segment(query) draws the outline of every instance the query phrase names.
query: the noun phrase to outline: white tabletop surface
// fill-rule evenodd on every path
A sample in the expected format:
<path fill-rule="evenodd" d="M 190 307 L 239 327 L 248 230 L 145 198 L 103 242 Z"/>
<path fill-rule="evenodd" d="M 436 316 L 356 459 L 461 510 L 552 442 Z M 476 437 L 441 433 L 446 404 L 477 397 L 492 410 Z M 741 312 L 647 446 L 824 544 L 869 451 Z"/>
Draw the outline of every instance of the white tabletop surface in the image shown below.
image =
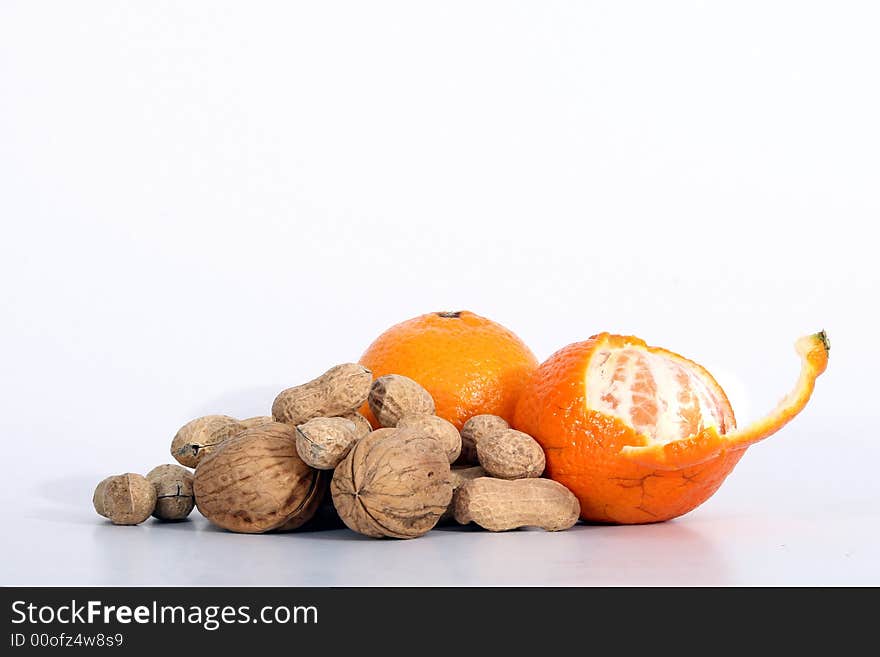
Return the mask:
<path fill-rule="evenodd" d="M 151 520 L 138 527 L 115 527 L 94 514 L 89 501 L 94 479 L 75 474 L 45 479 L 28 477 L 21 468 L 7 473 L 17 484 L 4 488 L 5 527 L 0 564 L 0 584 L 34 585 L 291 585 L 295 586 L 430 585 L 764 585 L 880 584 L 880 517 L 877 510 L 876 448 L 861 459 L 825 447 L 835 436 L 793 430 L 784 438 L 752 448 L 716 496 L 691 514 L 671 522 L 640 526 L 579 526 L 561 533 L 526 530 L 495 534 L 474 528 L 440 527 L 421 538 L 409 541 L 368 539 L 345 529 L 268 535 L 238 535 L 215 529 L 195 511 L 190 522 L 166 524 Z M 788 467 L 773 466 L 774 460 L 791 457 Z"/>

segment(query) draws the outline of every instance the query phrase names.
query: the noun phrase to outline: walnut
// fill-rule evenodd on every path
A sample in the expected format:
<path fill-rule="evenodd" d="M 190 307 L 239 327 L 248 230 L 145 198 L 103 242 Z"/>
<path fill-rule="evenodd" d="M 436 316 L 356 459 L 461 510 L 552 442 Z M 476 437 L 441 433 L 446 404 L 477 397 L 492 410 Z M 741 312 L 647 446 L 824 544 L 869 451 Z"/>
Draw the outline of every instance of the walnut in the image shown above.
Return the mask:
<path fill-rule="evenodd" d="M 359 441 L 335 470 L 331 485 L 333 502 L 341 518 L 350 529 L 368 536 L 406 538 L 421 536 L 434 527 L 449 505 L 452 495 L 450 468 L 445 451 L 437 440 L 408 429 L 397 429 L 386 432 L 374 431 Z"/>
<path fill-rule="evenodd" d="M 304 463 L 297 453 L 295 427 L 275 422 L 249 429 L 227 440 L 217 449 L 202 459 L 196 469 L 194 481 L 194 491 L 198 510 L 213 523 L 228 530 L 246 533 L 260 533 L 272 530 L 287 530 L 296 528 L 312 516 L 325 490 L 325 477 Z"/>
<path fill-rule="evenodd" d="M 243 430 L 252 428 L 269 423 L 274 422 L 274 418 L 271 416 L 255 416 L 238 421 Z"/>
<path fill-rule="evenodd" d="M 194 508 L 193 481 L 193 476 L 190 471 L 180 466 L 171 464 L 165 464 L 156 467 L 146 475 L 146 479 L 152 483 L 156 489 L 157 501 L 153 516 L 162 520 L 181 520 L 186 518 Z"/>

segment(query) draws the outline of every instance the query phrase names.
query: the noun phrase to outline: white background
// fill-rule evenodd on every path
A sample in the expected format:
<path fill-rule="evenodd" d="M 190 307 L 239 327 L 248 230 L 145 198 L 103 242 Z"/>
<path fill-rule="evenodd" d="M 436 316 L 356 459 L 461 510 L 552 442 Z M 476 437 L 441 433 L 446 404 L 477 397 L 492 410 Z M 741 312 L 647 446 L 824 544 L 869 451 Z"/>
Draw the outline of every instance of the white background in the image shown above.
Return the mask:
<path fill-rule="evenodd" d="M 880 214 L 880 10 L 872 2 L 324 2 L 7 2 L 0 4 L 0 430 L 3 442 L 1 584 L 335 584 L 880 583 L 880 452 L 877 416 L 879 262 L 874 228 Z M 687 517 L 663 525 L 621 528 L 580 526 L 564 534 L 438 531 L 414 542 L 366 541 L 347 533 L 247 537 L 212 531 L 204 521 L 115 529 L 93 514 L 92 486 L 109 473 L 146 470 L 169 459 L 168 444 L 179 425 L 203 413 L 264 414 L 276 392 L 358 355 L 387 326 L 423 312 L 470 309 L 506 324 L 530 344 L 539 358 L 602 330 L 635 334 L 702 362 L 728 390 L 741 424 L 772 406 L 796 379 L 795 337 L 825 327 L 833 343 L 831 362 L 808 409 L 779 435 L 751 450 L 717 496 Z"/>

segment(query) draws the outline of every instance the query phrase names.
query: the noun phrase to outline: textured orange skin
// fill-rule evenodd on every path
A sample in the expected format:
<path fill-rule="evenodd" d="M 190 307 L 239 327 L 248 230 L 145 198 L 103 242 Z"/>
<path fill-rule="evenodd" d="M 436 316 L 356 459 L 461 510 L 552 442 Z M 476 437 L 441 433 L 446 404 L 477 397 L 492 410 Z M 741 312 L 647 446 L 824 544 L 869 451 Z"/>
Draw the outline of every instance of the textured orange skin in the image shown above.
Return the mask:
<path fill-rule="evenodd" d="M 804 364 L 797 402 L 780 409 L 743 431 L 728 428 L 729 438 L 708 429 L 691 438 L 656 446 L 647 445 L 645 437 L 618 419 L 587 408 L 585 375 L 592 355 L 601 344 L 621 345 L 626 342 L 640 344 L 651 351 L 676 358 L 694 368 L 716 392 L 733 417 L 728 400 L 719 386 L 703 368 L 671 352 L 647 346 L 637 338 L 600 334 L 586 341 L 570 345 L 557 352 L 539 367 L 523 390 L 515 414 L 513 425 L 536 438 L 545 450 L 547 465 L 546 474 L 571 490 L 580 500 L 582 518 L 590 521 L 629 524 L 659 522 L 685 514 L 706 501 L 718 488 L 737 463 L 749 445 L 772 434 L 796 415 L 809 398 L 815 378 L 826 368 L 828 347 L 824 333 L 804 338 Z M 637 448 L 621 451 L 626 445 Z"/>
<path fill-rule="evenodd" d="M 534 355 L 516 335 L 501 325 L 468 311 L 461 311 L 457 317 L 444 317 L 437 313 L 429 313 L 395 325 L 378 337 L 366 350 L 359 362 L 372 371 L 375 378 L 388 374 L 404 375 L 416 381 L 432 394 L 437 415 L 451 422 L 460 430 L 464 422 L 473 415 L 494 414 L 511 421 L 521 388 L 538 364 Z M 377 423 L 366 405 L 360 411 L 376 427 Z"/>

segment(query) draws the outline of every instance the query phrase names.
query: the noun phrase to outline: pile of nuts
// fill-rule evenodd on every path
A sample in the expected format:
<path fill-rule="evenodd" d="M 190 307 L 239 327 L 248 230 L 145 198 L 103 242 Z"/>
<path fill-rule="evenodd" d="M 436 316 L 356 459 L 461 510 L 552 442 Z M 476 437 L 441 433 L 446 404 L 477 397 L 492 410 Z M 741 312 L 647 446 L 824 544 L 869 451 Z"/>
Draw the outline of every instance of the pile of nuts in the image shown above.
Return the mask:
<path fill-rule="evenodd" d="M 162 464 L 144 476 L 130 473 L 109 477 L 99 483 L 92 498 L 96 512 L 118 525 L 140 524 L 151 515 L 165 521 L 184 520 L 195 507 L 215 525 L 234 532 L 256 533 L 310 526 L 339 526 L 339 520 L 355 532 L 374 537 L 414 538 L 423 535 L 441 522 L 474 523 L 490 531 L 503 531 L 530 526 L 558 532 L 576 524 L 580 511 L 578 499 L 560 483 L 542 477 L 545 465 L 543 449 L 531 436 L 513 429 L 499 416 L 479 415 L 468 419 L 460 433 L 452 423 L 435 415 L 432 396 L 413 379 L 393 374 L 373 379 L 370 371 L 356 363 L 337 365 L 313 381 L 281 391 L 272 404 L 272 415 L 241 420 L 220 414 L 193 419 L 176 433 L 170 451 L 180 465 Z M 381 427 L 375 430 L 358 411 L 366 401 Z"/>

